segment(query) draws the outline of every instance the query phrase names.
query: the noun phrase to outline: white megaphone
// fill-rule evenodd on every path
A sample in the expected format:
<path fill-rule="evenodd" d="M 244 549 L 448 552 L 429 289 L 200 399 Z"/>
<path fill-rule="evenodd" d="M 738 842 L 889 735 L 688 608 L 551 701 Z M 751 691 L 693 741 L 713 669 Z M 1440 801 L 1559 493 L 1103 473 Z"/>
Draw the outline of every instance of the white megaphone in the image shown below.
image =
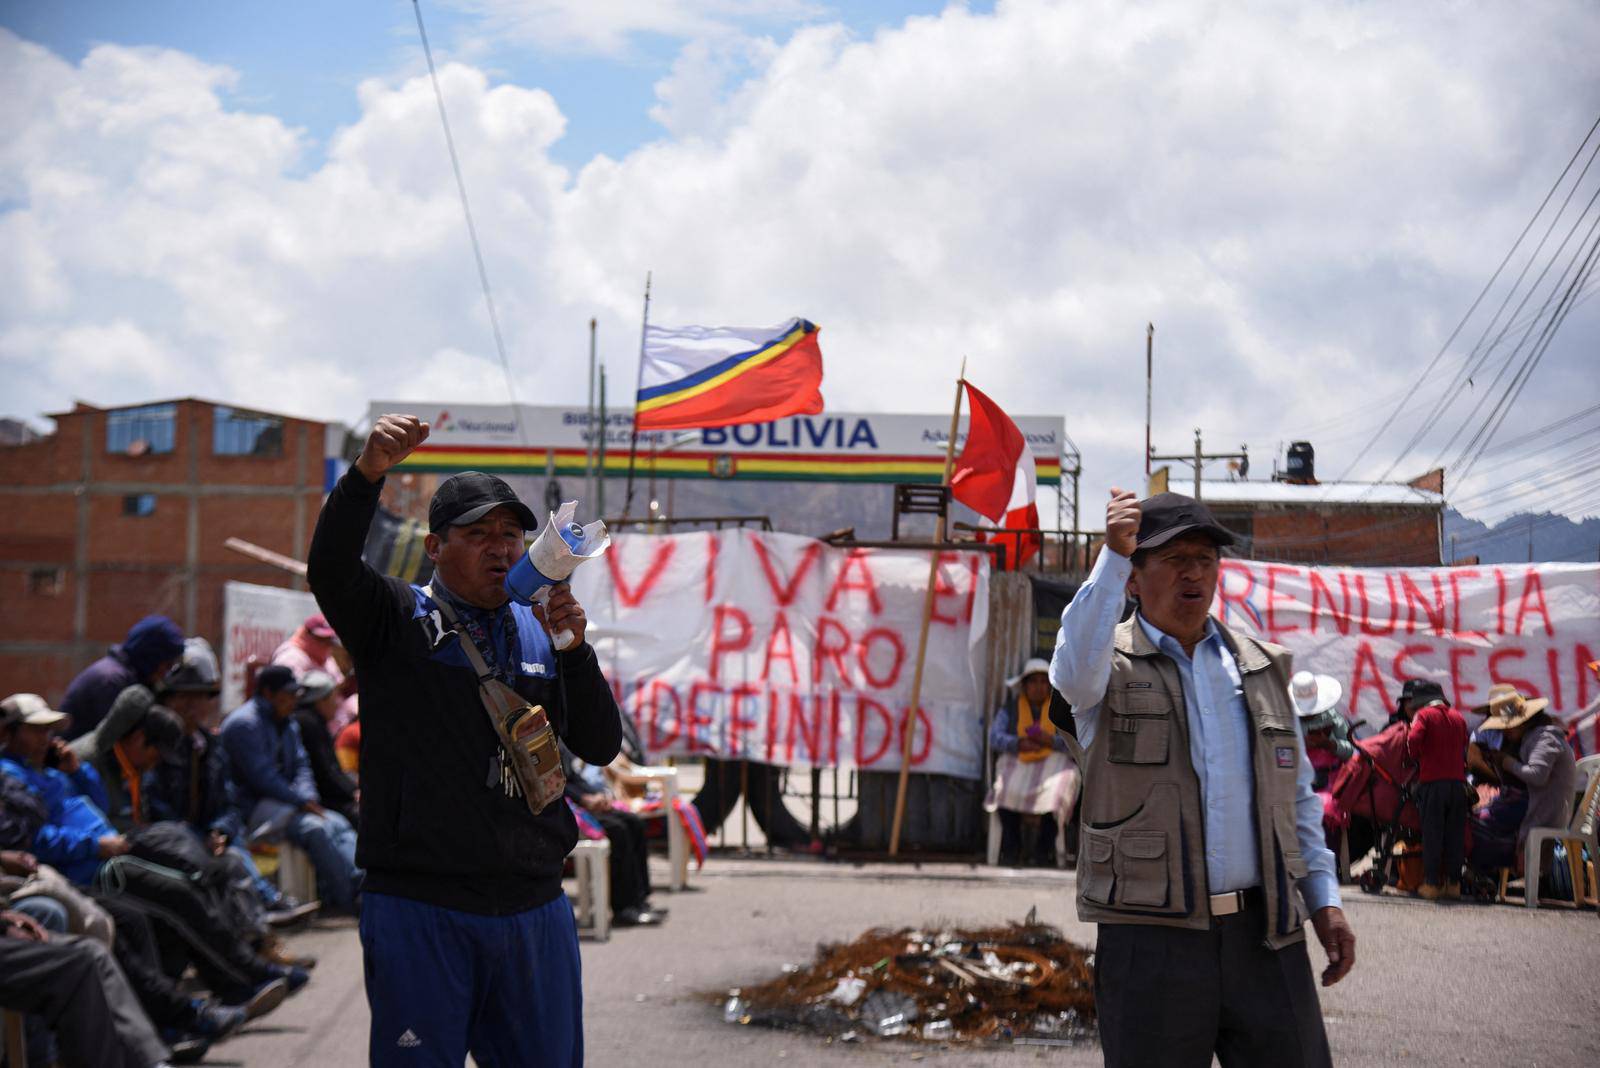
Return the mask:
<path fill-rule="evenodd" d="M 567 580 L 579 564 L 603 554 L 610 545 L 609 535 L 602 521 L 598 520 L 581 527 L 574 520 L 577 501 L 567 501 L 555 512 L 550 514 L 546 527 L 537 536 L 524 555 L 507 574 L 505 586 L 512 599 L 523 605 L 539 604 L 546 608 L 552 585 Z M 574 634 L 565 629 L 552 635 L 555 650 L 563 650 L 572 644 Z"/>

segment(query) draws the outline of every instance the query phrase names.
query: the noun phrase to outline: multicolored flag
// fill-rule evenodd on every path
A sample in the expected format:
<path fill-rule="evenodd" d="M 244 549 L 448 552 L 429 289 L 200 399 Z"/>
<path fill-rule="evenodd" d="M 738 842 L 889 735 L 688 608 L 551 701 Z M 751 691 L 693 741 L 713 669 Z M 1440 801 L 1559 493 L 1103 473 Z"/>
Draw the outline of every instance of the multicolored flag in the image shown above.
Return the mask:
<path fill-rule="evenodd" d="M 1001 536 L 995 539 L 1006 551 L 1005 567 L 1019 568 L 1040 550 L 1040 536 L 1031 532 L 1040 526 L 1036 502 L 1037 477 L 1033 454 L 1016 423 L 983 393 L 964 381 L 970 413 L 967 439 L 954 467 L 951 484 L 952 496 L 1003 529 L 1022 529 L 1030 533 Z"/>
<path fill-rule="evenodd" d="M 818 326 L 797 317 L 775 328 L 685 327 L 647 326 L 636 408 L 637 430 L 691 429 L 767 422 L 795 415 L 814 415 L 822 412 L 822 359 L 818 343 Z"/>

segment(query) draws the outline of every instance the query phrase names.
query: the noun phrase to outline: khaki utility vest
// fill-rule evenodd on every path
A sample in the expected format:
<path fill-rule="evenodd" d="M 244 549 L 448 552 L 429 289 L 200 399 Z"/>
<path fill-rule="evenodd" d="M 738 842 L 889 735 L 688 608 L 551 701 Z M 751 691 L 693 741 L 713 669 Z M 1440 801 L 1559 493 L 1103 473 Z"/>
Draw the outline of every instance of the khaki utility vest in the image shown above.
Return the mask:
<path fill-rule="evenodd" d="M 1178 666 L 1153 644 L 1135 617 L 1116 627 L 1110 680 L 1100 708 L 1096 734 L 1086 754 L 1073 738 L 1070 742 L 1082 773 L 1081 829 L 1077 873 L 1079 918 L 1085 922 L 1146 924 L 1201 929 L 1211 927 L 1202 794 L 1190 756 L 1189 727 Z M 1253 727 L 1251 732 L 1256 834 L 1267 916 L 1266 944 L 1274 950 L 1304 938 L 1305 909 L 1294 885 L 1309 873 L 1296 834 L 1295 803 L 1299 754 L 1295 713 L 1286 690 L 1292 663 L 1287 649 L 1235 635 L 1218 623 L 1221 640 L 1234 655 Z"/>

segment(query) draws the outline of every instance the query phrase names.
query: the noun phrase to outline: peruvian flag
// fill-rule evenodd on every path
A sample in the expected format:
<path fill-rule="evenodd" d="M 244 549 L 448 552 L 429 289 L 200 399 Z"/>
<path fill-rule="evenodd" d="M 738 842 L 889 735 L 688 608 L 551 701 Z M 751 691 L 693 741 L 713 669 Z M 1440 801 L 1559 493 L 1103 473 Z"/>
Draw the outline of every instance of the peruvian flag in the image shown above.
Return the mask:
<path fill-rule="evenodd" d="M 1036 504 L 1036 465 L 1024 436 L 1010 417 L 982 392 L 964 381 L 970 413 L 967 440 L 955 464 L 951 484 L 953 497 L 1003 529 L 1037 529 L 1040 523 Z M 1020 567 L 1040 551 L 1039 535 L 1030 533 L 995 538 L 1005 549 L 1007 569 Z"/>

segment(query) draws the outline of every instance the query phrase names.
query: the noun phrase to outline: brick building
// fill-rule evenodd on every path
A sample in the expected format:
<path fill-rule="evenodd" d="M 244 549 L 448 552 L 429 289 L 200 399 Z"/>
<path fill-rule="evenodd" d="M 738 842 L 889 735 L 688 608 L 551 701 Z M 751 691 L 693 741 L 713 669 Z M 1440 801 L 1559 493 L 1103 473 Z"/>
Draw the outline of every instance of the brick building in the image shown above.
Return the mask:
<path fill-rule="evenodd" d="M 204 636 L 221 650 L 223 587 L 229 579 L 278 586 L 304 586 L 293 575 L 225 549 L 224 542 L 234 536 L 303 561 L 325 490 L 343 447 L 343 427 L 186 398 L 110 410 L 79 403 L 72 411 L 52 415 L 55 433 L 24 443 L 0 445 L 0 694 L 30 690 L 57 701 L 76 672 L 120 639 L 133 622 L 150 612 L 169 615 L 188 633 Z"/>
<path fill-rule="evenodd" d="M 1239 554 L 1258 560 L 1370 567 L 1391 566 L 1437 566 L 1442 565 L 1443 471 L 1434 471 L 1412 483 L 1317 482 L 1313 480 L 1235 481 L 1202 481 L 1202 497 L 1221 523 L 1240 536 Z"/>

